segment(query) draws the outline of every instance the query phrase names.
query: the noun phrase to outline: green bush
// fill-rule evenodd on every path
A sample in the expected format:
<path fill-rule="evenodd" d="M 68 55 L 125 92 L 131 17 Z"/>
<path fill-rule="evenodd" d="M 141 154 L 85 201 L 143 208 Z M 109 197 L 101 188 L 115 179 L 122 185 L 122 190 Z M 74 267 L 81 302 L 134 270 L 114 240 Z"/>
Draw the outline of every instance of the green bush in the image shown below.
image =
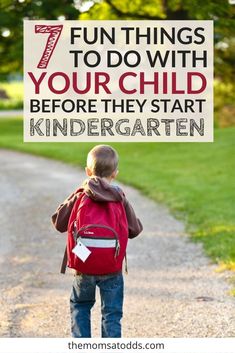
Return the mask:
<path fill-rule="evenodd" d="M 214 80 L 214 98 L 215 126 L 220 127 L 222 127 L 235 126 L 235 99 L 234 101 L 235 95 L 235 83 L 224 83 L 218 80 Z"/>
<path fill-rule="evenodd" d="M 0 110 L 6 110 L 23 109 L 23 83 L 24 82 L 21 81 L 17 82 L 13 82 L 9 83 L 5 82 L 0 83 L 0 91 L 2 91 L 2 98 L 0 95 Z"/>

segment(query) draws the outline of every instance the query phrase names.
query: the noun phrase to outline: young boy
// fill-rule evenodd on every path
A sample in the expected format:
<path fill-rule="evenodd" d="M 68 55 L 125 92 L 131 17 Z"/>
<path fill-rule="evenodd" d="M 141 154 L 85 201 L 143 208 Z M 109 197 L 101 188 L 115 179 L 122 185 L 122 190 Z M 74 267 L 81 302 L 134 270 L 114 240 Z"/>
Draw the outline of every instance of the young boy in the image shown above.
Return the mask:
<path fill-rule="evenodd" d="M 92 212 L 91 208 L 97 205 L 106 212 L 108 209 L 115 210 L 115 205 L 119 205 L 118 211 L 110 211 L 113 213 L 122 212 L 124 213 L 110 214 L 108 218 L 121 217 L 118 221 L 119 226 L 126 223 L 126 237 L 133 238 L 137 236 L 142 230 L 142 225 L 140 221 L 136 216 L 133 209 L 121 189 L 117 186 L 110 185 L 112 181 L 117 176 L 118 170 L 118 154 L 113 148 L 107 145 L 97 145 L 88 153 L 87 162 L 86 173 L 88 177 L 80 188 L 69 196 L 58 208 L 52 218 L 53 225 L 58 231 L 63 232 L 68 230 L 71 214 L 74 210 L 74 206 L 76 202 L 80 205 L 84 199 L 90 201 L 89 208 L 84 208 L 85 214 Z M 117 264 L 116 270 L 111 272 L 107 269 L 103 270 L 102 274 L 96 274 L 93 268 L 91 274 L 84 273 L 81 269 L 83 269 L 83 264 L 80 260 L 80 268 L 78 263 L 79 259 L 71 252 L 71 248 L 68 252 L 68 266 L 74 268 L 76 272 L 70 300 L 71 318 L 71 329 L 73 337 L 91 337 L 90 311 L 95 303 L 95 294 L 96 286 L 100 288 L 102 321 L 101 320 L 102 337 L 121 337 L 121 320 L 123 312 L 123 291 L 122 258 L 120 264 Z M 125 229 L 119 231 L 125 234 Z M 102 258 L 104 265 L 106 259 Z M 93 241 L 91 237 L 88 241 Z M 108 237 L 106 241 L 110 241 Z M 87 231 L 87 234 L 92 233 Z"/>

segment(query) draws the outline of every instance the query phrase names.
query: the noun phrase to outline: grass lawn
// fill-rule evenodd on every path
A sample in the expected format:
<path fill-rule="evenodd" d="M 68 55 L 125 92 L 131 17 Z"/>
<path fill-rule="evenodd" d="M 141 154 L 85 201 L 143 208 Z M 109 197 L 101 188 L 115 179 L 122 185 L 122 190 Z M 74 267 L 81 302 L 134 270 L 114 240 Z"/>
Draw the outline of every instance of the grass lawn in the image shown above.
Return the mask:
<path fill-rule="evenodd" d="M 215 130 L 215 143 L 115 143 L 111 145 L 118 150 L 120 156 L 119 175 L 119 180 L 135 187 L 154 200 L 167 204 L 174 213 L 185 221 L 193 239 L 203 243 L 206 253 L 222 267 L 235 270 L 235 127 Z M 14 149 L 44 156 L 73 164 L 84 166 L 87 152 L 95 144 L 87 143 L 22 143 L 22 119 L 10 119 L 0 119 L 0 147 Z"/>
<path fill-rule="evenodd" d="M 3 89 L 6 93 L 9 98 L 7 99 L 0 99 L 0 110 L 2 110 L 23 109 L 23 83 L 24 82 L 21 81 L 17 82 L 13 82 L 9 83 L 5 82 L 0 82 L 0 89 Z"/>

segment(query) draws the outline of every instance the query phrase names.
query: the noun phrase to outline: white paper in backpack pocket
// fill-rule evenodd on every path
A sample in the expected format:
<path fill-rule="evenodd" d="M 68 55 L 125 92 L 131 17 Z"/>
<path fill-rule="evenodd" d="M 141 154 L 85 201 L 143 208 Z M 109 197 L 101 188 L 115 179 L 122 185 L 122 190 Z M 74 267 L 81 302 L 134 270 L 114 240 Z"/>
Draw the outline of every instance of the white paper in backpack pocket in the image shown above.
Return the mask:
<path fill-rule="evenodd" d="M 87 258 L 88 258 L 91 253 L 91 251 L 79 240 L 77 243 L 77 244 L 72 250 L 73 253 L 80 259 L 84 262 L 85 262 Z"/>

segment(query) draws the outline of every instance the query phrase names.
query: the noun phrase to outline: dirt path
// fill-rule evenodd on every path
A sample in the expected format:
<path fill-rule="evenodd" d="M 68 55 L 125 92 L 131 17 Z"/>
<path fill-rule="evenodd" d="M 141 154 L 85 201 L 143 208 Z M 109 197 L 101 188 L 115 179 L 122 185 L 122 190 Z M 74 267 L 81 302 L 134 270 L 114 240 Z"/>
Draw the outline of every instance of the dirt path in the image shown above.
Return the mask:
<path fill-rule="evenodd" d="M 23 110 L 3 110 L 5 111 L 0 111 L 0 118 L 2 118 L 5 117 L 3 118 L 16 117 L 23 116 Z"/>
<path fill-rule="evenodd" d="M 84 178 L 83 172 L 78 169 L 67 166 L 61 163 L 18 153 L 0 150 L 0 210 L 1 235 L 0 240 L 0 283 L 1 287 L 0 302 L 0 337 L 64 337 L 70 335 L 69 301 L 70 289 L 73 278 L 71 274 L 64 276 L 59 274 L 60 263 L 64 248 L 65 238 L 53 230 L 50 224 L 50 216 L 56 207 Z M 126 287 L 125 312 L 123 323 L 123 337 L 230 337 L 235 335 L 235 299 L 228 296 L 229 287 L 226 273 L 220 274 L 214 272 L 215 268 L 203 254 L 201 246 L 192 244 L 184 234 L 183 225 L 169 214 L 167 210 L 144 197 L 131 188 L 125 186 L 124 189 L 135 207 L 136 213 L 143 219 L 144 231 L 140 238 L 130 241 L 128 251 L 129 273 L 125 278 Z M 99 296 L 97 295 L 98 302 L 93 314 L 93 328 L 94 336 L 99 336 Z M 209 301 L 200 301 L 197 297 L 208 297 Z"/>

